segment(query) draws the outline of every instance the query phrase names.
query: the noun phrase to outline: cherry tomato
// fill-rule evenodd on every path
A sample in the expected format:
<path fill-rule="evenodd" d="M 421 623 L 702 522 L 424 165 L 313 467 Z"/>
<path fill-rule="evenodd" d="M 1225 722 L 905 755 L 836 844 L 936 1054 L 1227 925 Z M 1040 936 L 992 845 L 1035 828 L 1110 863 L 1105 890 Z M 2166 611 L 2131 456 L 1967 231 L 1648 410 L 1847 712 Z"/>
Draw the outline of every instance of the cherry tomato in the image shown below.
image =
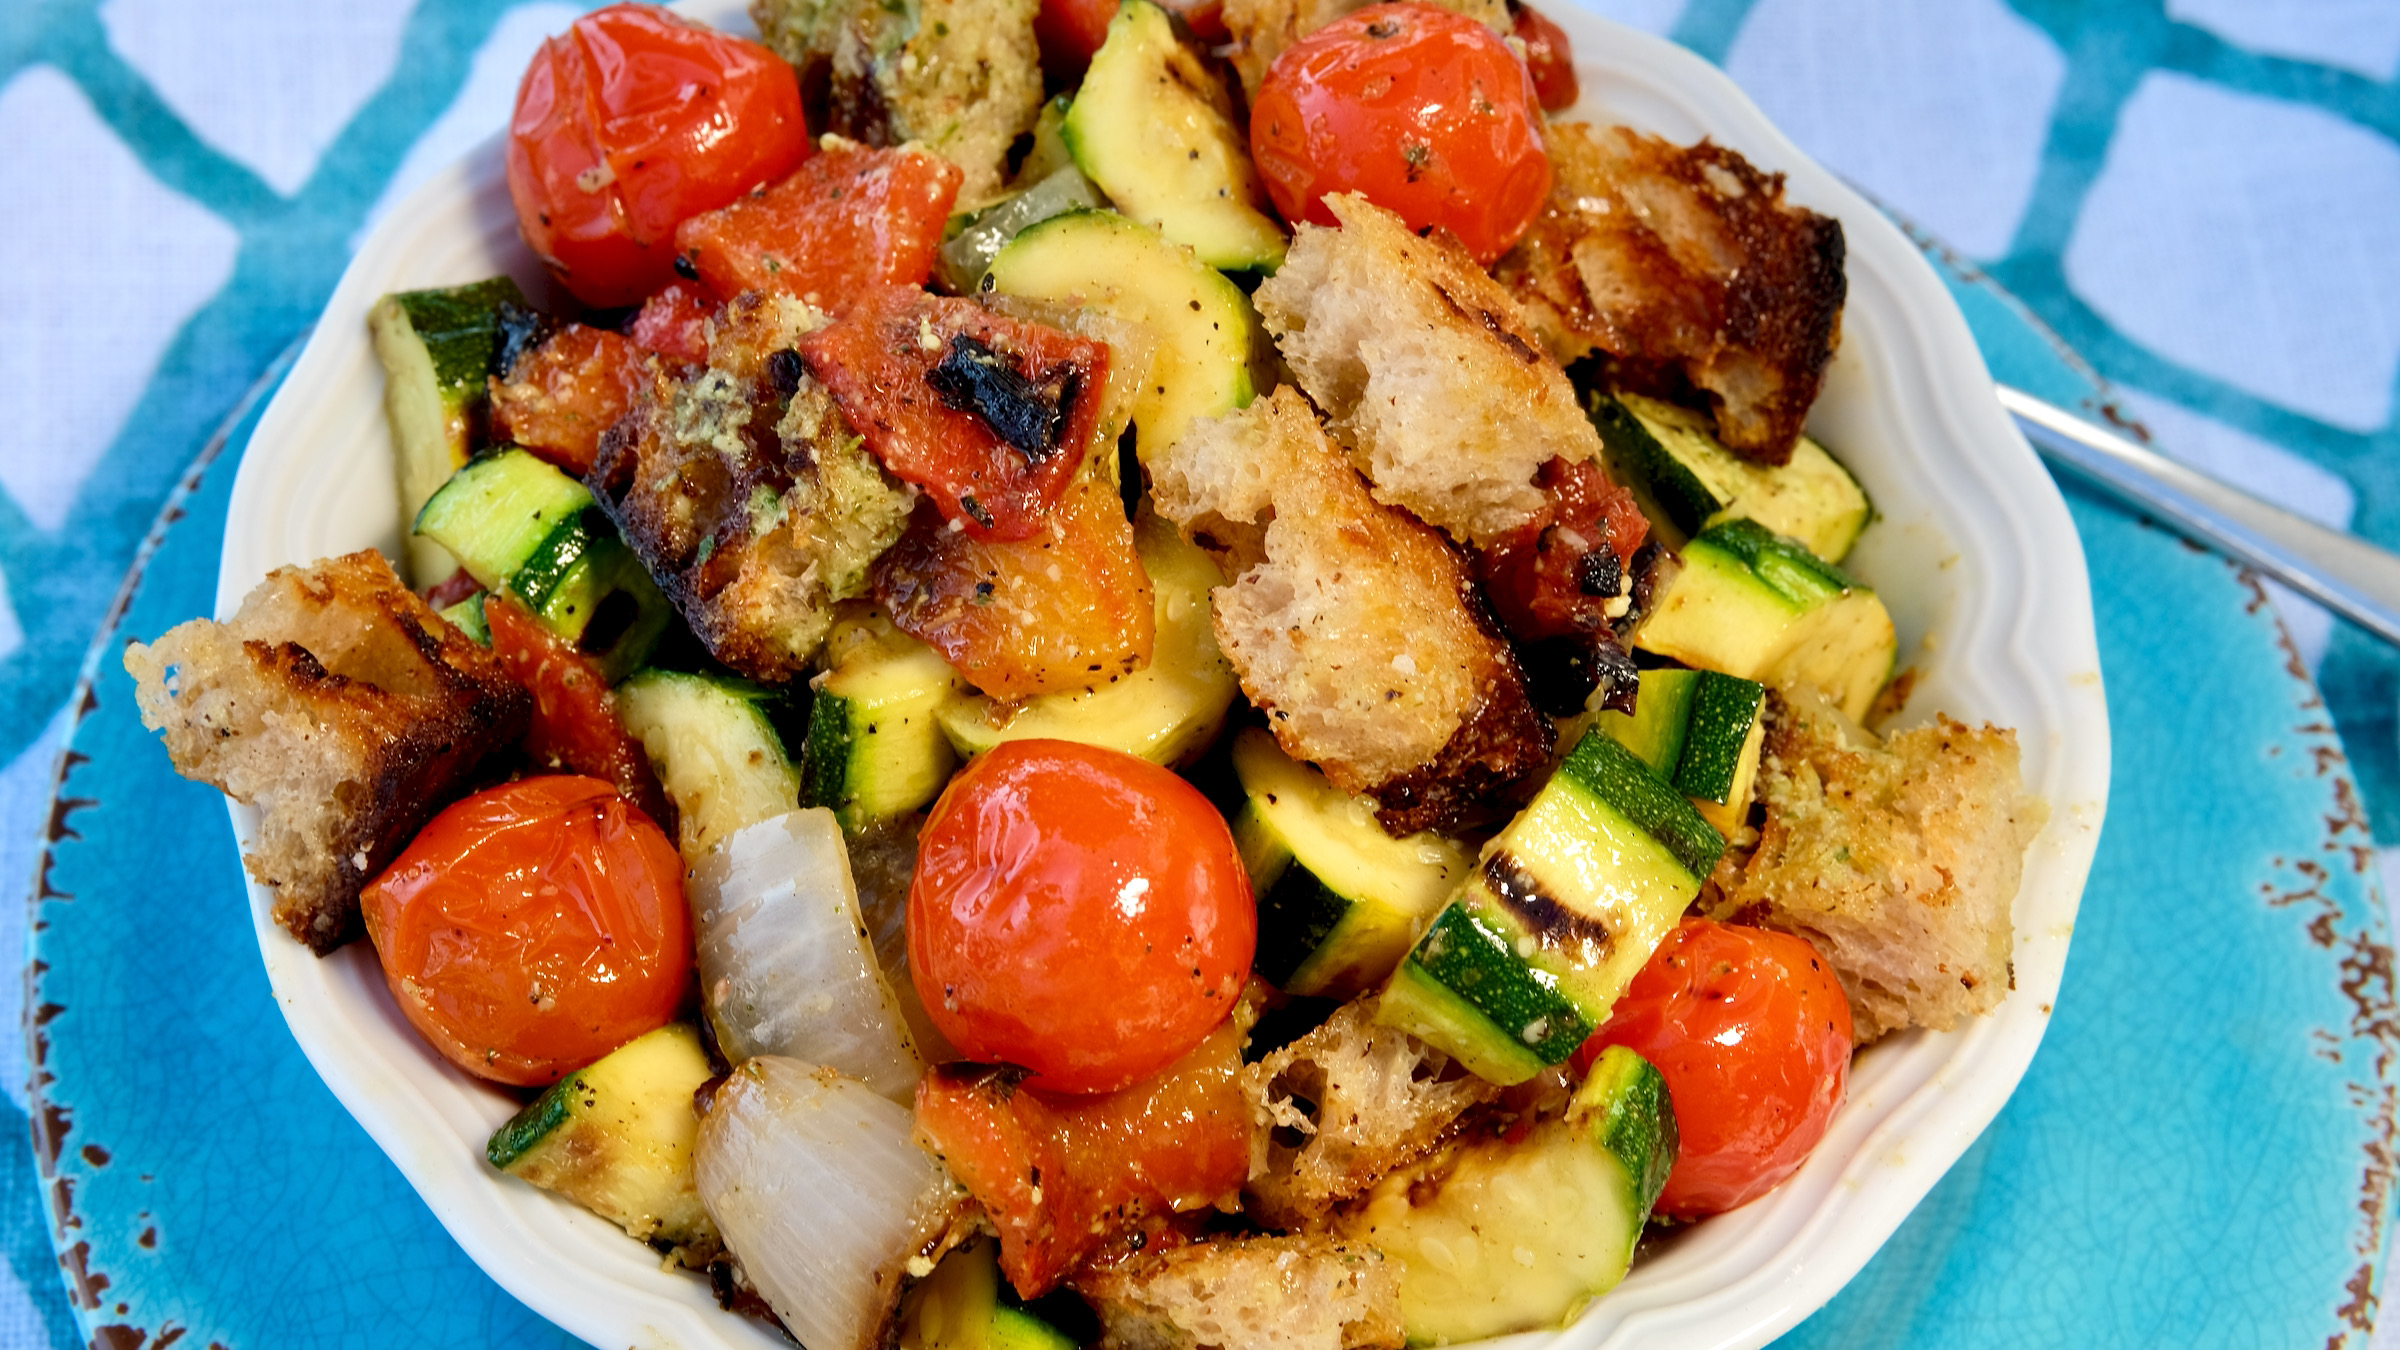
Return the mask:
<path fill-rule="evenodd" d="M 1511 0 L 1508 7 L 1513 20 L 1513 34 L 1525 45 L 1527 66 L 1542 109 L 1557 113 L 1579 102 L 1580 92 L 1570 40 L 1562 28 L 1531 6 Z"/>
<path fill-rule="evenodd" d="M 1797 1169 L 1820 1139 L 1845 1094 L 1853 1031 L 1849 1005 L 1837 978 L 1805 938 L 1687 917 L 1652 956 L 1614 1007 L 1614 1013 L 1577 1055 L 1582 1068 L 1606 1045 L 1627 1045 L 1658 1066 L 1670 1090 L 1682 1147 L 1657 1206 L 1660 1213 L 1689 1218 L 1726 1211 L 1769 1191 Z"/>
<path fill-rule="evenodd" d="M 438 1051 L 471 1074 L 510 1084 L 544 1085 L 675 1018 L 692 978 L 693 951 L 680 857 L 659 828 L 604 781 L 574 776 L 526 778 L 473 795 L 438 814 L 361 897 L 366 927 L 403 1014 Z"/>
<path fill-rule="evenodd" d="M 1253 157 L 1278 208 L 1288 220 L 1336 224 L 1323 199 L 1329 193 L 1356 192 L 1401 216 L 1412 228 L 1444 227 L 1487 267 L 1520 238 L 1548 196 L 1552 180 L 1530 74 L 1499 35 L 1472 19 L 1414 0 L 1358 9 L 1286 49 L 1271 67 L 1253 103 L 1250 128 Z"/>
<path fill-rule="evenodd" d="M 796 74 L 766 47 L 690 23 L 654 5 L 624 3 L 587 14 L 537 52 L 520 83 L 507 152 L 507 175 L 522 234 L 534 251 L 575 297 L 593 306 L 630 305 L 673 280 L 673 230 L 680 221 L 784 176 L 810 153 Z"/>
<path fill-rule="evenodd" d="M 1118 0 L 1041 0 L 1034 27 L 1046 73 L 1058 84 L 1075 84 L 1106 38 L 1107 29 L 1118 8 Z M 1159 0 L 1161 6 L 1182 19 L 1194 38 L 1204 43 L 1221 43 L 1230 36 L 1223 17 L 1223 0 Z"/>
<path fill-rule="evenodd" d="M 1250 971 L 1257 927 L 1251 890 L 1230 831 L 1206 797 L 1167 769 L 1117 752 L 1056 740 L 1003 742 L 963 770 L 937 803 L 923 831 L 907 916 L 911 976 L 934 1021 L 967 1058 L 1030 1068 L 1029 1086 L 1064 1093 L 1110 1092 L 1168 1067 L 1229 1016 Z"/>

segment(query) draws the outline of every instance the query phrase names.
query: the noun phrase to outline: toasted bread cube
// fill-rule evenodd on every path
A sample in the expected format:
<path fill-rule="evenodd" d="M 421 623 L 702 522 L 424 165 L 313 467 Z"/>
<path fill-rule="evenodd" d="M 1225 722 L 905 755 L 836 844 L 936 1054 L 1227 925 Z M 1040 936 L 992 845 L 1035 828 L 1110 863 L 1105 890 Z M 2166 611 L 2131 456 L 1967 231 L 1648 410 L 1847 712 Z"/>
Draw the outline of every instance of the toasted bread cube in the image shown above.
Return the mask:
<path fill-rule="evenodd" d="M 1228 1237 L 1150 1252 L 1088 1271 L 1075 1284 L 1101 1317 L 1103 1350 L 1395 1350 L 1403 1344 L 1398 1272 L 1373 1249 L 1316 1235 Z"/>
<path fill-rule="evenodd" d="M 1577 464 L 1598 457 L 1602 445 L 1561 367 L 1546 354 L 1513 300 L 1445 232 L 1419 239 L 1396 215 L 1355 195 L 1329 198 L 1341 229 L 1300 225 L 1284 266 L 1255 293 L 1256 304 L 1283 355 L 1380 501 L 1405 508 L 1459 542 L 1482 547 L 1537 520 L 1546 500 L 1534 481 L 1541 467 L 1554 458 Z"/>
<path fill-rule="evenodd" d="M 123 656 L 145 727 L 162 732 L 177 772 L 261 808 L 260 833 L 243 861 L 251 877 L 275 893 L 274 918 L 295 937 L 322 955 L 361 933 L 358 891 L 396 856 L 425 822 L 461 790 L 485 755 L 513 744 L 525 729 L 532 701 L 491 653 L 452 627 L 403 585 L 381 554 L 368 550 L 302 567 L 279 568 L 252 590 L 231 622 L 196 619 L 173 628 L 153 644 L 131 643 Z"/>
<path fill-rule="evenodd" d="M 1262 1222 L 1277 1228 L 1303 1228 L 1322 1222 L 1335 1205 L 1367 1191 L 1379 1178 L 1428 1154 L 1467 1110 L 1496 1100 L 1502 1089 L 1455 1066 L 1448 1055 L 1400 1029 L 1378 1024 L 1372 998 L 1348 1002 L 1321 1026 L 1243 1069 L 1242 1084 L 1256 1118 L 1248 1207 Z"/>
<path fill-rule="evenodd" d="M 648 393 L 604 439 L 589 480 L 603 509 L 713 655 L 745 675 L 775 684 L 803 674 L 831 625 L 834 604 L 865 593 L 869 564 L 901 535 L 917 494 L 885 473 L 794 350 L 802 338 L 826 320 L 803 300 L 752 293 L 731 302 L 717 321 L 707 365 L 692 371 L 656 362 Z"/>
<path fill-rule="evenodd" d="M 1943 715 L 1934 725 L 1896 733 L 1880 745 L 1821 699 L 1779 695 L 1758 780 L 1767 808 L 1757 850 L 1726 890 L 1718 913 L 1807 937 L 1832 965 L 1849 997 L 1860 1043 L 1907 1026 L 1952 1030 L 1963 1018 L 1993 1010 L 2011 987 L 2012 905 L 2020 884 L 2025 850 L 2047 817 L 2047 805 L 2023 791 L 2016 733 L 2008 729 L 1968 727 Z"/>
<path fill-rule="evenodd" d="M 1558 360 L 1571 363 L 1596 349 L 1609 355 L 1608 378 L 1618 387 L 1683 403 L 1697 390 L 1711 407 L 1719 440 L 1739 455 L 1776 466 L 1789 462 L 1836 348 L 1846 288 L 1841 222 L 1784 201 L 1782 175 L 1762 173 L 1735 151 L 1705 141 L 1685 148 L 1629 128 L 1559 124 L 1548 129 L 1555 183 L 1548 203 L 1517 248 L 1501 260 L 1494 273 L 1514 292 Z"/>
<path fill-rule="evenodd" d="M 1451 824 L 1464 806 L 1546 763 L 1555 729 L 1532 707 L 1518 663 L 1474 596 L 1467 564 L 1436 530 L 1375 501 L 1297 392 L 1287 387 L 1228 417 L 1200 423 L 1151 463 L 1153 498 L 1160 513 L 1230 558 L 1237 580 L 1212 592 L 1215 632 L 1249 699 L 1263 710 L 1286 754 L 1315 763 L 1343 790 L 1377 797 L 1381 824 L 1396 836 Z"/>
<path fill-rule="evenodd" d="M 962 208 L 982 204 L 1002 192 L 1008 151 L 1019 135 L 1032 129 L 1043 97 L 1043 80 L 1033 26 L 1038 0 L 754 0 L 749 10 L 765 42 L 802 72 L 803 91 L 823 90 L 824 106 L 810 106 L 810 124 L 877 148 L 913 142 L 957 164 L 965 176 L 957 201 Z"/>

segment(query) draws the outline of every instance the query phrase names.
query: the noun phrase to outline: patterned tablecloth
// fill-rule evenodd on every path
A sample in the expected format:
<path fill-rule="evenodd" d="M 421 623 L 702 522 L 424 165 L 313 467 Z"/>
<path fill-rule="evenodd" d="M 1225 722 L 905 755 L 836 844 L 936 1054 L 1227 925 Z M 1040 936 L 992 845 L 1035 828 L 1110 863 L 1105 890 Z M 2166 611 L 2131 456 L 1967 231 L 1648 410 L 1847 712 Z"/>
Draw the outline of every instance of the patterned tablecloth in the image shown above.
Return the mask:
<path fill-rule="evenodd" d="M 2108 376 L 2163 449 L 2316 519 L 2400 547 L 2400 90 L 2400 2 L 2369 0 L 1590 0 L 1611 17 L 1670 36 L 1725 67 L 1805 149 L 2004 283 Z M 388 203 L 501 123 L 522 62 L 577 6 L 481 0 L 18 0 L 0 12 L 0 399 L 12 427 L 0 454 L 0 878 L 33 886 L 67 697 L 136 545 L 184 466 L 312 320 L 360 236 Z M 2275 597 L 2348 745 L 2382 843 L 2400 842 L 2400 655 L 2279 590 Z M 78 1345 L 26 1147 L 26 1065 L 15 1037 L 0 1043 L 0 1348 Z M 0 950 L 20 950 L 24 908 L 0 903 Z"/>

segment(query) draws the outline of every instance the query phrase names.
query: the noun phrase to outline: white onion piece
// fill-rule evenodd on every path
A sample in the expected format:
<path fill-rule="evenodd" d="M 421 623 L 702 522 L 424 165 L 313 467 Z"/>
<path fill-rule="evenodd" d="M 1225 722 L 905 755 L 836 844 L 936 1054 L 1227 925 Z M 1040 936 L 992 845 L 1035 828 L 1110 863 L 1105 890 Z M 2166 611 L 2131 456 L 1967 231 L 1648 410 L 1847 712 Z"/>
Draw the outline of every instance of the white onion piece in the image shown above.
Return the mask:
<path fill-rule="evenodd" d="M 841 831 L 831 811 L 813 807 L 755 822 L 730 835 L 693 869 L 688 892 L 693 911 L 703 1007 L 726 1060 L 737 1064 L 759 1055 L 779 1055 L 830 1068 L 896 1100 L 910 1100 L 922 1071 L 900 1006 L 885 980 L 866 934 Z"/>
<path fill-rule="evenodd" d="M 703 1203 L 751 1282 L 808 1350 L 872 1350 L 882 1342 L 906 1273 L 923 1274 L 966 1199 L 941 1165 L 912 1142 L 913 1112 L 849 1078 L 784 1057 L 761 1057 L 742 1064 L 709 1095 L 694 1152 L 695 1179 Z"/>

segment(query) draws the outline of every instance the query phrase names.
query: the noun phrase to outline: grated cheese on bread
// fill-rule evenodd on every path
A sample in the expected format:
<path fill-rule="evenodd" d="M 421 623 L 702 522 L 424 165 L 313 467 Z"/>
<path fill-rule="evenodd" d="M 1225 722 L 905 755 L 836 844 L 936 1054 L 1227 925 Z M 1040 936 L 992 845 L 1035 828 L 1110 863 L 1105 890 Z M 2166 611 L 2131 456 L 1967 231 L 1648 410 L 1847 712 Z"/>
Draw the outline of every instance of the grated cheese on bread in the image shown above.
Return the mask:
<path fill-rule="evenodd" d="M 807 673 L 811 656 L 831 627 L 834 603 L 865 593 L 870 563 L 900 536 L 917 494 L 887 474 L 792 349 L 826 319 L 802 300 L 750 293 L 730 303 L 712 325 L 708 365 L 687 370 L 656 361 L 647 395 L 604 437 L 589 479 L 605 512 L 711 653 L 728 666 L 762 681 L 781 682 Z"/>
<path fill-rule="evenodd" d="M 1911 1025 L 1948 1031 L 1964 1018 L 1993 1010 L 2011 986 L 2012 904 L 2020 883 L 2025 848 L 2047 817 L 2046 805 L 2023 792 L 2015 730 L 1970 727 L 1942 716 L 1931 726 L 1896 733 L 1881 744 L 1820 699 L 1803 694 L 1778 696 L 1758 780 L 1767 809 L 1756 852 L 1726 888 L 1719 915 L 1805 936 L 1833 966 L 1848 994 L 1860 1043 Z"/>
<path fill-rule="evenodd" d="M 195 619 L 171 629 L 152 644 L 130 643 L 123 657 L 145 727 L 161 732 L 177 772 L 261 808 L 259 835 L 243 861 L 250 876 L 275 893 L 273 917 L 321 956 L 361 933 L 358 893 L 462 787 L 487 753 L 515 744 L 525 729 L 532 701 L 490 652 L 453 628 L 403 585 L 381 554 L 368 550 L 304 567 L 280 567 L 252 590 L 230 622 Z"/>
<path fill-rule="evenodd" d="M 1397 1270 L 1372 1248 L 1312 1235 L 1229 1237 L 1144 1253 L 1077 1278 L 1076 1290 L 1090 1300 L 1101 1321 L 1103 1350 L 1395 1350 L 1404 1344 Z"/>
<path fill-rule="evenodd" d="M 1444 232 L 1420 239 L 1394 214 L 1353 194 L 1327 198 L 1342 228 L 1299 225 L 1284 266 L 1255 292 L 1257 308 L 1297 378 L 1382 502 L 1405 508 L 1462 543 L 1482 547 L 1535 521 L 1546 505 L 1535 475 L 1552 458 L 1578 463 L 1598 457 L 1601 444 L 1571 385 L 1513 299 Z"/>
<path fill-rule="evenodd" d="M 754 0 L 749 10 L 766 44 L 802 72 L 803 91 L 822 90 L 824 105 L 808 108 L 811 125 L 879 148 L 914 142 L 957 165 L 964 175 L 956 206 L 970 209 L 1002 194 L 1008 153 L 1017 138 L 1034 126 L 1044 89 L 1033 25 L 1039 0 Z"/>
<path fill-rule="evenodd" d="M 1287 387 L 1227 417 L 1201 422 L 1150 462 L 1154 505 L 1188 535 L 1230 558 L 1235 581 L 1212 592 L 1213 627 L 1247 695 L 1263 711 L 1287 755 L 1317 764 L 1343 790 L 1377 797 L 1381 824 L 1396 836 L 1450 824 L 1465 805 L 1546 764 L 1555 729 L 1532 707 L 1515 657 L 1484 614 L 1463 559 L 1436 531 L 1375 501 L 1298 393 Z"/>
<path fill-rule="evenodd" d="M 1449 1056 L 1406 1032 L 1375 1022 L 1373 998 L 1347 1003 L 1316 1029 L 1243 1069 L 1242 1088 L 1251 1101 L 1254 1120 L 1249 1212 L 1276 1228 L 1305 1228 L 1321 1222 L 1335 1205 L 1364 1192 L 1383 1175 L 1428 1153 L 1467 1110 L 1498 1099 L 1501 1089 L 1452 1067 Z"/>

